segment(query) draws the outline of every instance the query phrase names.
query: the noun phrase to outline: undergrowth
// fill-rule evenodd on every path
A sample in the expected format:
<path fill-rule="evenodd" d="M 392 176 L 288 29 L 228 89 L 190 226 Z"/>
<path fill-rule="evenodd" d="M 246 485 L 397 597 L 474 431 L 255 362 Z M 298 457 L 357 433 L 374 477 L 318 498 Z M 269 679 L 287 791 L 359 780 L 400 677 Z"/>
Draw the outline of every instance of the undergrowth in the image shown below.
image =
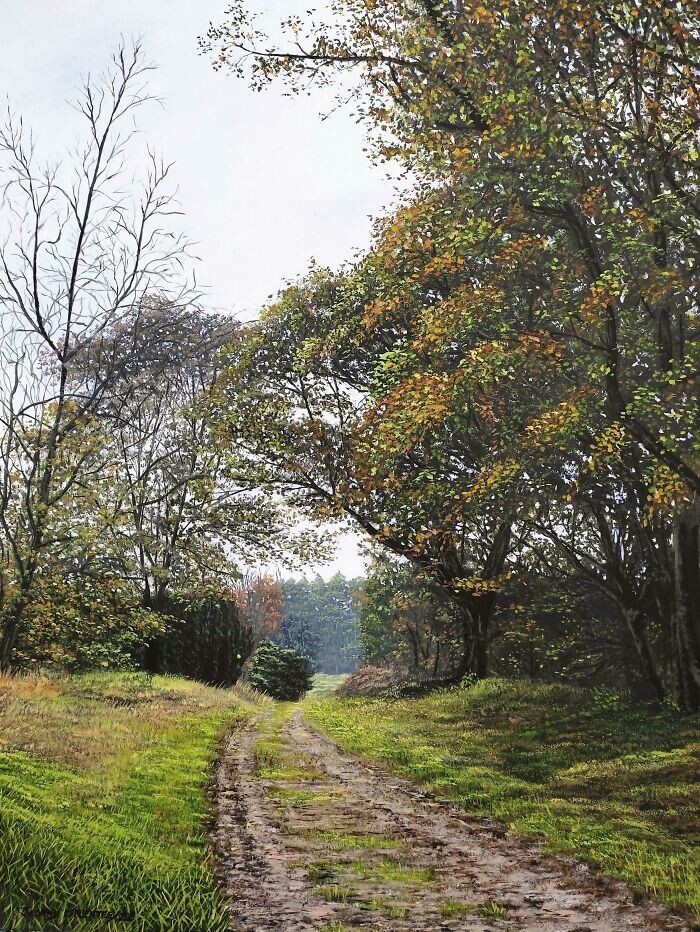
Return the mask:
<path fill-rule="evenodd" d="M 16 932 L 39 929 L 84 932 L 192 932 L 225 932 L 228 918 L 206 863 L 204 835 L 208 811 L 206 793 L 210 763 L 221 732 L 235 716 L 243 714 L 242 703 L 231 693 L 172 678 L 106 674 L 57 679 L 0 678 L 0 923 Z"/>
<path fill-rule="evenodd" d="M 334 697 L 305 703 L 309 718 L 348 750 L 389 763 L 399 774 L 428 785 L 437 795 L 457 801 L 473 816 L 501 820 L 521 835 L 540 838 L 550 850 L 579 856 L 608 874 L 626 879 L 635 889 L 700 918 L 700 865 L 697 842 L 700 837 L 697 772 L 697 722 L 669 708 L 658 710 L 633 708 L 610 693 L 596 693 L 562 686 L 490 679 L 466 689 L 442 690 L 420 699 L 341 699 Z"/>

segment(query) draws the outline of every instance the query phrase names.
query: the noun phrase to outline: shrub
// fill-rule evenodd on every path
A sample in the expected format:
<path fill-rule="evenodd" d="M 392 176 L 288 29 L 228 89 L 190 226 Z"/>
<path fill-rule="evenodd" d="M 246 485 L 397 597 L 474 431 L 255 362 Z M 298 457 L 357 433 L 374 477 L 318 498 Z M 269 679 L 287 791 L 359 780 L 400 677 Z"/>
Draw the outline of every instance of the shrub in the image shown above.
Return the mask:
<path fill-rule="evenodd" d="M 222 595 L 209 594 L 197 597 L 173 597 L 166 599 L 162 609 L 169 619 L 167 630 L 150 644 L 144 655 L 144 666 L 151 672 L 185 676 L 215 686 L 230 686 L 235 683 L 252 648 L 252 631 L 241 619 L 236 602 Z"/>
<path fill-rule="evenodd" d="M 166 621 L 154 612 L 142 608 L 139 599 L 127 582 L 117 576 L 104 575 L 100 577 L 87 576 L 76 578 L 56 572 L 47 572 L 37 578 L 30 602 L 24 615 L 14 661 L 20 668 L 51 667 L 71 671 L 132 666 L 134 654 L 147 642 L 162 633 Z"/>
<path fill-rule="evenodd" d="M 249 681 L 252 686 L 276 699 L 297 701 L 310 689 L 312 677 L 307 660 L 292 649 L 284 648 L 269 640 L 265 640 L 259 645 L 252 658 L 249 673 Z"/>

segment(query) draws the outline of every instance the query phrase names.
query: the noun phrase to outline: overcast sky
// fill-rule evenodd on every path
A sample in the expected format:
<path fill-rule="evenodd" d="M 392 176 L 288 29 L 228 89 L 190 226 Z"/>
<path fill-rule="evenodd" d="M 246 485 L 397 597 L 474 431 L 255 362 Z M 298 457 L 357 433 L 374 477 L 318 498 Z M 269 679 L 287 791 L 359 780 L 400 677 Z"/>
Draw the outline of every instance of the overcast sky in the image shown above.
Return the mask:
<path fill-rule="evenodd" d="M 0 0 L 3 24 L 0 87 L 9 104 L 33 128 L 42 154 L 54 159 L 79 138 L 80 120 L 67 104 L 84 74 L 102 72 L 121 37 L 142 36 L 146 53 L 159 67 L 151 78 L 152 93 L 163 100 L 142 113 L 139 122 L 146 141 L 173 164 L 186 234 L 198 243 L 198 282 L 206 288 L 206 304 L 247 318 L 286 281 L 303 272 L 311 258 L 333 267 L 369 245 L 370 217 L 392 202 L 393 186 L 382 170 L 370 164 L 364 152 L 364 132 L 343 109 L 322 121 L 318 113 L 329 110 L 329 99 L 284 96 L 279 89 L 255 94 L 244 83 L 223 72 L 214 72 L 208 59 L 198 53 L 197 40 L 211 22 L 220 23 L 225 17 L 225 0 Z M 321 570 L 324 576 L 338 569 L 352 576 L 363 567 L 352 537 L 341 543 L 337 563 Z M 282 16 L 308 7 L 293 0 L 250 0 L 255 8 Z"/>

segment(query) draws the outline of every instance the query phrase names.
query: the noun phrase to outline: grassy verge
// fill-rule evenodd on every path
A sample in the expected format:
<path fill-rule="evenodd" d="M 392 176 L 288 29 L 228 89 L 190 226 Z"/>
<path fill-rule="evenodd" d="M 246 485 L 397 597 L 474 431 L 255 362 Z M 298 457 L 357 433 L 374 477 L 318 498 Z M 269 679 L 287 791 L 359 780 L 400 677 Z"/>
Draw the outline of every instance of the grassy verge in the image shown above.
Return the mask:
<path fill-rule="evenodd" d="M 319 699 L 331 694 L 347 679 L 349 674 L 332 674 L 316 673 L 314 675 L 311 689 L 307 695 L 312 699 Z"/>
<path fill-rule="evenodd" d="M 700 918 L 700 861 L 697 843 L 700 838 L 697 722 L 668 709 L 657 711 L 633 709 L 614 696 L 563 687 L 492 679 L 465 690 L 444 690 L 421 699 L 394 700 L 329 698 L 306 701 L 308 717 L 348 750 L 387 762 L 402 775 L 430 786 L 437 794 L 458 802 L 472 815 L 506 821 L 517 833 L 541 839 L 550 850 L 572 854 L 598 866 L 605 873 L 625 879 L 636 889 Z"/>
<path fill-rule="evenodd" d="M 166 932 L 223 932 L 228 927 L 226 915 L 206 863 L 204 832 L 207 810 L 206 790 L 210 763 L 222 730 L 244 710 L 232 693 L 173 678 L 103 674 L 62 679 L 0 678 L 0 924 L 14 930 L 75 930 L 79 932 Z"/>

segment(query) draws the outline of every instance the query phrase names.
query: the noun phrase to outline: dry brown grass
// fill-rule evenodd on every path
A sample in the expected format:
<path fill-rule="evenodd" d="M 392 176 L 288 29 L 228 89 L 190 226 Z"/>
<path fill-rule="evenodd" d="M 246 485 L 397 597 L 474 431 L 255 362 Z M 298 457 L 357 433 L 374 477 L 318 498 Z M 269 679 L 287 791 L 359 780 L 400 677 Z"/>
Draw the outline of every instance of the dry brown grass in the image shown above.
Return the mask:
<path fill-rule="evenodd" d="M 144 674 L 113 675 L 106 673 L 58 679 L 44 675 L 0 676 L 0 752 L 26 751 L 36 756 L 78 769 L 100 769 L 127 747 L 135 751 L 151 745 L 164 727 L 178 719 L 241 706 L 242 698 L 235 691 L 213 689 L 201 684 L 167 677 L 150 677 Z"/>

